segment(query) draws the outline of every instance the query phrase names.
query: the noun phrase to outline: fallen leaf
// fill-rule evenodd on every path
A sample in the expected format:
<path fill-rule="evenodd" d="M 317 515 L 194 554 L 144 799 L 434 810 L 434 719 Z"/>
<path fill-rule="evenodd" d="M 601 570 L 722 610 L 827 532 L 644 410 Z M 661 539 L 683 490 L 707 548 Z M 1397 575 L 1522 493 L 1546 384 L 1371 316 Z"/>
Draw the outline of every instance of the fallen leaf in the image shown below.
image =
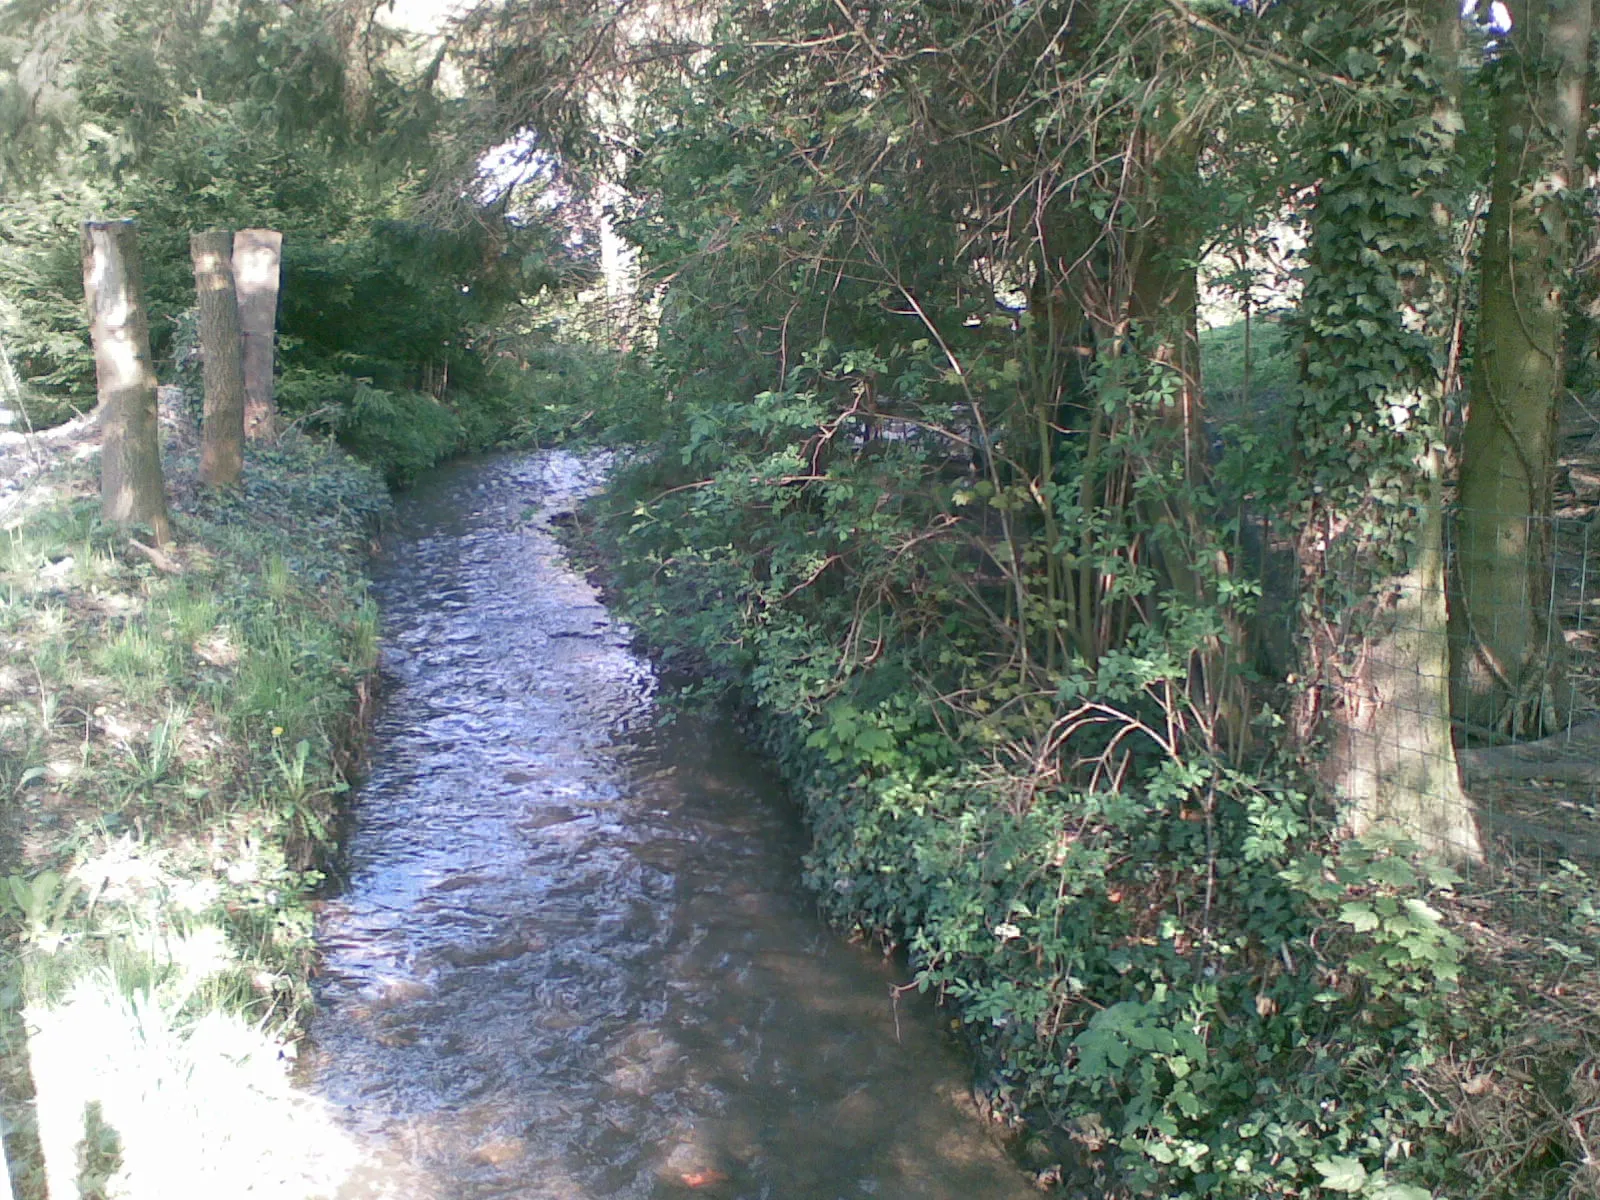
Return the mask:
<path fill-rule="evenodd" d="M 683 1174 L 681 1177 L 684 1184 L 691 1188 L 698 1188 L 715 1185 L 726 1181 L 728 1177 L 725 1173 L 714 1169 L 708 1169 Z"/>

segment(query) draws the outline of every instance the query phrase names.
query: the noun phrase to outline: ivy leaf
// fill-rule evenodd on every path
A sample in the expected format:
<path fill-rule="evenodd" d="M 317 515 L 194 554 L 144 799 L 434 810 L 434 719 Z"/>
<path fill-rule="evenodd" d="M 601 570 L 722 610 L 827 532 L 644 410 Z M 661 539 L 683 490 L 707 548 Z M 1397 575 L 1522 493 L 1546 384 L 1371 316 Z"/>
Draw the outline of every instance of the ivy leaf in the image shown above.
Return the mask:
<path fill-rule="evenodd" d="M 1380 1187 L 1372 1196 L 1372 1200 L 1434 1200 L 1433 1194 L 1426 1189 L 1418 1186 L 1392 1183 Z"/>

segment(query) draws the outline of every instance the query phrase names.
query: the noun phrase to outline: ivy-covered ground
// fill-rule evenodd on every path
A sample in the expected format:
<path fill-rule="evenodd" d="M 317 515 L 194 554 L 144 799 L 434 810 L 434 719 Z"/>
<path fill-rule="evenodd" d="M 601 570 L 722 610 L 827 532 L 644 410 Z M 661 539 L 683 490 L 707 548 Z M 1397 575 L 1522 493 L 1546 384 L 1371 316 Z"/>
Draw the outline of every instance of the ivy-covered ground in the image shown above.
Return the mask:
<path fill-rule="evenodd" d="M 388 497 L 377 475 L 324 442 L 291 434 L 276 448 L 252 450 L 241 490 L 214 496 L 196 486 L 194 447 L 169 433 L 166 462 L 176 544 L 156 551 L 100 523 L 91 431 L 74 426 L 6 445 L 0 504 L 0 1094 L 5 1149 L 22 1196 L 196 1196 L 236 1194 L 247 1179 L 253 1195 L 303 1198 L 337 1175 L 344 1150 L 324 1113 L 289 1087 L 296 1042 L 310 1007 L 312 902 L 371 695 L 378 626 L 360 566 Z"/>

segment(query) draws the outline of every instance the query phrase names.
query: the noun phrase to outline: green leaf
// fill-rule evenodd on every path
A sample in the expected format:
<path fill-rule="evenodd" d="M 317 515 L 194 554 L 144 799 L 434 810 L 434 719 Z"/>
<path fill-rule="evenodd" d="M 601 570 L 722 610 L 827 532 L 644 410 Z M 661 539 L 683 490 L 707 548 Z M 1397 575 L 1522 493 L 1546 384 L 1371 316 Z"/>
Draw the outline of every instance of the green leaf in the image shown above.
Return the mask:
<path fill-rule="evenodd" d="M 1378 928 L 1381 920 L 1369 902 L 1361 901 L 1351 901 L 1343 904 L 1340 911 L 1340 920 L 1350 925 L 1357 932 L 1369 932 Z"/>
<path fill-rule="evenodd" d="M 1422 1187 L 1411 1185 L 1393 1183 L 1384 1185 L 1372 1193 L 1371 1200 L 1434 1200 L 1433 1193 Z"/>
<path fill-rule="evenodd" d="M 1367 1182 L 1367 1172 L 1358 1160 L 1345 1156 L 1315 1159 L 1311 1165 L 1323 1176 L 1321 1186 L 1326 1190 L 1353 1194 L 1361 1190 Z"/>

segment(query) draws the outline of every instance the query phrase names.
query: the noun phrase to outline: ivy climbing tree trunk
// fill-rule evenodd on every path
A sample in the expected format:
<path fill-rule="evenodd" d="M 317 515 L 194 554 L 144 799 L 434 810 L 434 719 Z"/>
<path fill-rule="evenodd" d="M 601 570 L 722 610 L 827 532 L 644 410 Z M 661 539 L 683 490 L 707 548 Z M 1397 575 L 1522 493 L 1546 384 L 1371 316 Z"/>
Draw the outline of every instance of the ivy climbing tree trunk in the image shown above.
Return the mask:
<path fill-rule="evenodd" d="M 143 299 L 135 223 L 124 221 L 84 221 L 81 237 L 84 285 L 95 361 L 101 428 L 101 497 L 104 519 L 120 526 L 149 525 L 159 545 L 171 540 L 160 453 L 156 384 Z"/>
<path fill-rule="evenodd" d="M 277 414 L 274 393 L 275 331 L 283 237 L 282 232 L 264 229 L 241 229 L 233 236 L 233 266 L 242 334 L 245 399 L 244 419 L 246 436 L 253 441 L 274 439 L 277 434 Z"/>
<path fill-rule="evenodd" d="M 1356 833 L 1382 823 L 1397 826 L 1427 850 L 1467 859 L 1482 856 L 1474 814 L 1463 788 L 1451 735 L 1449 653 L 1442 509 L 1442 309 L 1440 272 L 1461 175 L 1454 141 L 1461 125 L 1456 95 L 1459 16 L 1454 0 L 1412 0 L 1399 11 L 1376 13 L 1374 27 L 1354 31 L 1362 43 L 1356 82 L 1364 94 L 1316 138 L 1329 146 L 1319 187 L 1302 309 L 1306 387 L 1295 421 L 1308 486 L 1299 537 L 1306 686 L 1302 733 L 1327 732 L 1326 780 L 1347 805 L 1349 824 Z"/>
<path fill-rule="evenodd" d="M 1494 69 L 1496 142 L 1490 208 L 1481 260 L 1480 311 L 1469 411 L 1463 439 L 1459 497 L 1459 597 L 1453 625 L 1454 695 L 1457 712 L 1469 725 L 1516 737 L 1543 735 L 1559 727 L 1570 704 L 1559 681 L 1561 640 L 1548 611 L 1551 582 L 1551 493 L 1556 427 L 1562 386 L 1565 289 L 1569 284 L 1573 241 L 1568 209 L 1577 179 L 1577 152 L 1587 119 L 1586 78 L 1594 0 L 1512 0 L 1509 47 Z"/>
<path fill-rule="evenodd" d="M 200 471 L 202 481 L 213 488 L 237 485 L 242 475 L 245 422 L 245 396 L 239 311 L 236 298 L 231 250 L 232 238 L 228 232 L 205 232 L 192 235 L 190 244 L 199 310 L 199 335 L 203 363 L 204 401 Z"/>

